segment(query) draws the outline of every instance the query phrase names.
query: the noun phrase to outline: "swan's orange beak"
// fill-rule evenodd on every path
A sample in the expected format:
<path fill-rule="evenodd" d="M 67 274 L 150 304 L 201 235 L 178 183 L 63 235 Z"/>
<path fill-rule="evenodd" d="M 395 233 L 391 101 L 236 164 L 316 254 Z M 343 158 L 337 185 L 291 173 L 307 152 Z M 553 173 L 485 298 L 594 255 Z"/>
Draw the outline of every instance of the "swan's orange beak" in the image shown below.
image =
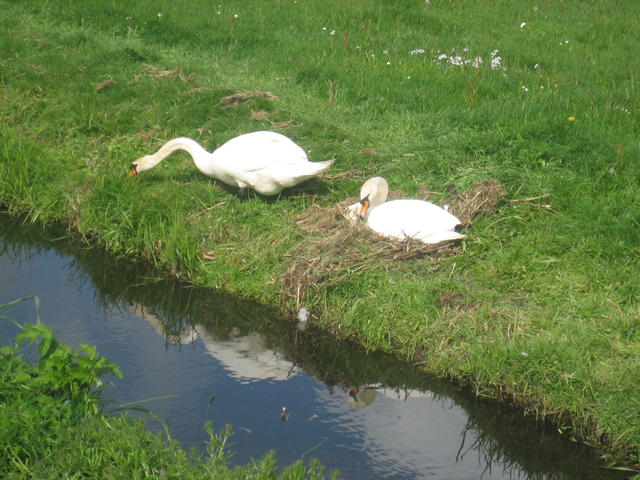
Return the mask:
<path fill-rule="evenodd" d="M 138 172 L 137 170 L 137 166 L 136 164 L 132 164 L 129 171 L 128 176 L 129 177 L 135 176 Z"/>
<path fill-rule="evenodd" d="M 368 198 L 369 197 L 366 197 L 360 201 L 361 205 L 359 215 L 362 220 L 365 216 L 370 206 L 370 202 Z"/>

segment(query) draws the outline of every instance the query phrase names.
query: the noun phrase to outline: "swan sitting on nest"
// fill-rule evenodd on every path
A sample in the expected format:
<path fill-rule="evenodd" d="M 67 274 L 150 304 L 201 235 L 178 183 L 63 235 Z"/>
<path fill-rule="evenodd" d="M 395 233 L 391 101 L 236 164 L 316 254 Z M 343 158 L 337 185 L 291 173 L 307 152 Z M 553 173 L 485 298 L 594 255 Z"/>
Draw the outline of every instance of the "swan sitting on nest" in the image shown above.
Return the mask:
<path fill-rule="evenodd" d="M 171 140 L 161 147 L 156 153 L 139 158 L 131 166 L 129 176 L 151 169 L 176 150 L 183 150 L 190 154 L 198 169 L 204 174 L 217 179 L 228 185 L 242 189 L 249 187 L 264 195 L 275 195 L 281 192 L 284 188 L 291 187 L 318 175 L 330 167 L 333 161 L 309 162 L 303 149 L 286 136 L 275 132 L 259 131 L 238 136 L 226 142 L 212 153 L 208 152 L 194 140 L 182 137 Z"/>
<path fill-rule="evenodd" d="M 414 238 L 428 244 L 435 244 L 446 241 L 464 238 L 466 236 L 455 231 L 456 226 L 460 224 L 459 219 L 441 207 L 425 201 L 412 199 L 402 199 L 386 202 L 388 191 L 388 183 L 383 177 L 373 177 L 364 183 L 360 192 L 360 202 L 348 207 L 349 218 L 353 220 L 363 219 L 368 227 L 382 235 L 400 239 L 409 238 Z"/>

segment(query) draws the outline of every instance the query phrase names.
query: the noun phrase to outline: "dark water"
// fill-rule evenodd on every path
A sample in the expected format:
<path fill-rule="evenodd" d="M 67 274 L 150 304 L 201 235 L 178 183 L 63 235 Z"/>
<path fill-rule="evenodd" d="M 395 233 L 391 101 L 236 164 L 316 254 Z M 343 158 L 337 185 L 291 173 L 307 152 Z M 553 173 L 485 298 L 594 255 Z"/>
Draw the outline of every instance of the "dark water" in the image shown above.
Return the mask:
<path fill-rule="evenodd" d="M 202 289 L 186 287 L 122 260 L 116 261 L 96 249 L 72 248 L 64 238 L 54 239 L 38 229 L 18 225 L 0 214 L 0 304 L 23 296 L 38 295 L 41 301 L 40 319 L 53 328 L 58 339 L 74 347 L 84 343 L 96 345 L 100 353 L 123 367 L 124 379 L 114 379 L 105 396 L 114 406 L 150 399 L 141 405 L 167 420 L 172 436 L 186 446 L 201 446 L 208 439 L 202 424 L 210 419 L 219 431 L 228 422 L 235 427 L 231 443 L 234 462 L 244 463 L 275 448 L 279 462 L 285 465 L 301 458 L 317 457 L 330 469 L 340 469 L 346 479 L 617 479 L 627 476 L 602 469 L 586 450 L 569 442 L 550 429 L 523 418 L 520 413 L 475 398 L 448 383 L 425 376 L 409 366 L 382 355 L 371 355 L 345 343 L 337 343 L 315 332 L 301 331 L 260 305 Z M 21 321 L 35 322 L 34 303 L 24 302 L 2 311 Z M 0 343 L 7 343 L 16 333 L 14 325 L 0 319 Z M 150 418 L 148 428 L 161 432 L 159 422 Z M 283 422 L 282 407 L 288 414 Z"/>

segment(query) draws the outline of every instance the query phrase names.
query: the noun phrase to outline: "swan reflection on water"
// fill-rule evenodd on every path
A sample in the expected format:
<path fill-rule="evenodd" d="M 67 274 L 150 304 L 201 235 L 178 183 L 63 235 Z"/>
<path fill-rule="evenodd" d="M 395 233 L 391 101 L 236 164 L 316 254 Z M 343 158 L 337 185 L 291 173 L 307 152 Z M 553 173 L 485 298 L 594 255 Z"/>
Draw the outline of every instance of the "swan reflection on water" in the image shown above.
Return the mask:
<path fill-rule="evenodd" d="M 353 409 L 361 409 L 370 405 L 374 402 L 376 398 L 382 395 L 387 398 L 404 401 L 410 398 L 432 398 L 432 392 L 412 389 L 389 388 L 382 385 L 369 385 L 362 387 L 353 386 L 348 391 L 348 404 Z"/>
<path fill-rule="evenodd" d="M 143 305 L 133 304 L 133 312 L 153 326 L 156 331 L 172 343 L 184 345 L 200 340 L 205 348 L 206 353 L 218 360 L 224 366 L 231 376 L 243 382 L 258 380 L 284 381 L 299 373 L 299 368 L 279 353 L 268 347 L 264 337 L 258 333 L 254 332 L 243 334 L 236 327 L 231 329 L 229 338 L 223 340 L 216 338 L 201 324 L 197 324 L 182 331 L 175 335 L 166 335 L 164 324 L 156 315 Z"/>
<path fill-rule="evenodd" d="M 157 333 L 165 337 L 172 343 L 184 345 L 200 340 L 204 346 L 207 354 L 211 355 L 225 366 L 231 376 L 244 382 L 256 380 L 263 380 L 286 381 L 300 372 L 299 368 L 280 353 L 267 346 L 266 342 L 263 336 L 256 332 L 244 334 L 237 328 L 232 328 L 230 332 L 230 338 L 223 340 L 216 338 L 201 324 L 197 324 L 182 331 L 175 335 L 167 335 L 162 321 L 145 306 L 138 304 L 133 304 L 133 312 L 153 326 Z M 353 386 L 347 390 L 346 398 L 349 406 L 353 409 L 361 409 L 372 404 L 379 395 L 396 400 L 406 400 L 410 398 L 432 398 L 432 392 L 409 389 L 393 388 L 380 384 L 360 386 Z"/>

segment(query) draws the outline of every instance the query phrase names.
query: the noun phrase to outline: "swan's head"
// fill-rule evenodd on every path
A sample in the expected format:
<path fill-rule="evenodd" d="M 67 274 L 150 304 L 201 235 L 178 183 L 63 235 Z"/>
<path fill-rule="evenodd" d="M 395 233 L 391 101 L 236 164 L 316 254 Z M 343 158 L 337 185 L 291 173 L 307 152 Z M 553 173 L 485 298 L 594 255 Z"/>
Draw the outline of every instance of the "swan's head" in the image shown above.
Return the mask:
<path fill-rule="evenodd" d="M 128 175 L 128 177 L 134 176 L 141 172 L 151 168 L 156 164 L 152 163 L 151 155 L 146 155 L 139 158 L 131 164 Z"/>
<path fill-rule="evenodd" d="M 388 183 L 383 177 L 373 177 L 366 181 L 361 188 L 360 193 L 360 208 L 358 214 L 360 218 L 365 218 L 369 209 L 381 204 L 386 201 L 388 194 Z"/>
<path fill-rule="evenodd" d="M 138 166 L 136 162 L 132 163 L 129 170 L 128 177 L 130 177 L 134 176 L 138 174 Z"/>

